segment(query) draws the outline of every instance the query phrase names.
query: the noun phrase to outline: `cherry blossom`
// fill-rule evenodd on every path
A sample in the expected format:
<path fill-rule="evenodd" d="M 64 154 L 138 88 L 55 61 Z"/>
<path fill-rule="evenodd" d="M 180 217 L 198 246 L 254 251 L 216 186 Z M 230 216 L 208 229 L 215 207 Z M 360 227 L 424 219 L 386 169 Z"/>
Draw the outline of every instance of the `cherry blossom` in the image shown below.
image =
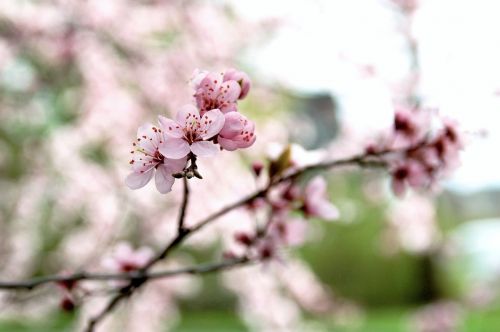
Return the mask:
<path fill-rule="evenodd" d="M 225 114 L 225 122 L 224 126 L 220 132 L 217 139 L 218 142 L 222 148 L 229 151 L 233 151 L 237 149 L 250 147 L 256 141 L 255 128 L 255 124 L 240 113 L 234 112 Z"/>
<path fill-rule="evenodd" d="M 159 146 L 159 151 L 165 156 L 169 158 L 177 159 L 185 157 L 191 152 L 198 156 L 208 156 L 213 155 L 218 151 L 218 147 L 210 139 L 219 134 L 224 125 L 225 120 L 224 116 L 219 109 L 213 109 L 206 112 L 201 116 L 196 107 L 192 105 L 185 105 L 178 113 L 175 121 L 159 115 L 159 121 L 166 136 L 164 141 Z"/>
<path fill-rule="evenodd" d="M 304 205 L 303 209 L 306 215 L 309 216 L 321 218 L 325 220 L 334 220 L 339 218 L 340 214 L 337 208 L 328 200 L 327 195 L 327 184 L 324 178 L 319 176 L 314 177 L 306 186 L 304 194 Z"/>
<path fill-rule="evenodd" d="M 195 92 L 194 96 L 201 115 L 203 115 L 207 112 L 214 109 L 218 109 L 224 113 L 235 111 L 237 111 L 237 105 L 236 103 L 242 93 L 242 89 L 237 81 L 232 79 L 224 80 L 224 73 L 208 73 L 204 78 L 200 80 L 200 76 L 202 76 L 204 72 L 200 72 L 193 82 L 200 81 L 198 85 L 195 84 Z M 247 84 L 245 93 L 248 93 L 249 86 Z M 238 78 L 240 76 L 234 76 Z"/>
<path fill-rule="evenodd" d="M 299 218 L 292 218 L 288 220 L 279 217 L 271 223 L 269 227 L 269 235 L 272 240 L 279 243 L 290 246 L 296 246 L 304 243 L 306 234 L 307 234 L 308 224 L 303 220 Z"/>
<path fill-rule="evenodd" d="M 409 160 L 411 161 L 406 162 L 402 162 L 394 166 L 391 171 L 392 179 L 391 187 L 396 196 L 402 197 L 405 194 L 407 186 L 413 187 L 415 188 L 422 187 L 424 184 L 429 183 L 428 177 L 422 165 L 418 162 Z"/>
<path fill-rule="evenodd" d="M 241 91 L 239 96 L 238 99 L 244 99 L 247 95 L 251 87 L 251 83 L 250 79 L 247 74 L 241 71 L 239 71 L 235 69 L 229 69 L 227 70 L 226 70 L 223 77 L 225 82 L 228 81 L 232 81 L 230 80 L 236 81 L 240 85 Z"/>
<path fill-rule="evenodd" d="M 164 194 L 170 192 L 175 179 L 172 174 L 182 171 L 186 164 L 186 160 L 185 156 L 173 159 L 167 158 L 159 151 L 159 147 L 167 138 L 163 133 L 162 129 L 151 124 L 147 124 L 140 127 L 137 134 L 137 142 L 133 143 L 134 149 L 130 152 L 135 156 L 130 162 L 133 171 L 127 176 L 126 181 L 127 186 L 132 189 L 138 189 L 143 187 L 150 181 L 154 174 L 156 187 L 160 193 Z"/>

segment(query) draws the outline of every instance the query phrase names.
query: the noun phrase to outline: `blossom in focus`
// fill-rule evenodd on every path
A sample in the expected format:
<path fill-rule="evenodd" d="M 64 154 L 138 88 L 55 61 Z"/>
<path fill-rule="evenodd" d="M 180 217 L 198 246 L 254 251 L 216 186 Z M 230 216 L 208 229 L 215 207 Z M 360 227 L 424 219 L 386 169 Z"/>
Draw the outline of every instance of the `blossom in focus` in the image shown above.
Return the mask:
<path fill-rule="evenodd" d="M 140 127 L 137 134 L 137 142 L 133 143 L 134 148 L 131 152 L 135 157 L 129 162 L 132 166 L 132 171 L 125 180 L 128 187 L 132 189 L 138 189 L 143 187 L 150 181 L 154 174 L 156 187 L 160 193 L 166 193 L 170 192 L 175 179 L 172 174 L 182 171 L 186 164 L 186 160 L 185 156 L 173 159 L 167 158 L 159 151 L 159 146 L 165 141 L 166 137 L 161 129 L 151 124 L 147 124 Z"/>
<path fill-rule="evenodd" d="M 247 95 L 251 87 L 251 83 L 250 79 L 247 74 L 241 71 L 239 71 L 235 69 L 228 69 L 224 74 L 224 81 L 232 81 L 230 80 L 236 81 L 240 85 L 241 91 L 239 97 L 238 95 L 238 99 L 244 99 Z"/>
<path fill-rule="evenodd" d="M 224 125 L 225 119 L 223 113 L 218 109 L 213 109 L 200 115 L 200 113 L 196 107 L 192 105 L 185 105 L 178 113 L 175 121 L 159 115 L 159 122 L 165 134 L 166 138 L 159 146 L 160 153 L 169 158 L 177 159 L 185 157 L 191 152 L 198 156 L 209 156 L 217 153 L 218 148 L 210 139 L 219 134 Z"/>
<path fill-rule="evenodd" d="M 123 272 L 129 272 L 137 270 L 143 267 L 153 258 L 154 254 L 151 248 L 147 247 L 142 247 L 136 250 L 133 249 L 130 244 L 123 242 L 117 245 L 114 249 L 112 255 L 108 257 L 103 261 L 103 265 L 107 268 L 114 271 Z"/>
<path fill-rule="evenodd" d="M 338 209 L 328 200 L 327 195 L 327 183 L 323 177 L 318 176 L 309 181 L 309 182 L 306 186 L 304 193 L 304 205 L 303 210 L 307 216 L 317 217 L 326 220 L 333 220 L 338 219 L 340 215 Z"/>
<path fill-rule="evenodd" d="M 256 141 L 255 128 L 255 124 L 240 113 L 236 112 L 232 112 L 225 114 L 225 121 L 224 126 L 220 132 L 217 139 L 218 142 L 222 148 L 229 151 L 233 151 L 239 148 L 246 148 L 251 146 Z"/>
<path fill-rule="evenodd" d="M 218 109 L 224 113 L 235 111 L 237 111 L 237 102 L 242 92 L 240 85 L 237 81 L 231 79 L 224 81 L 224 73 L 208 73 L 200 82 L 195 88 L 195 92 L 194 96 L 201 115 L 203 115 L 207 112 L 214 109 Z M 195 82 L 200 79 L 198 77 L 193 81 Z"/>

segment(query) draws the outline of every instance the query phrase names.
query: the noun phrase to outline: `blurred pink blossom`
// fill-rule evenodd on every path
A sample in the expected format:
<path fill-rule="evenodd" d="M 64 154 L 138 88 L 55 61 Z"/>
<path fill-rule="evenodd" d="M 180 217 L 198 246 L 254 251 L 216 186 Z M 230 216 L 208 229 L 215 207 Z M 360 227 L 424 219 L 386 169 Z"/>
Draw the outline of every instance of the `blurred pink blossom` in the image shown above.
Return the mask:
<path fill-rule="evenodd" d="M 321 218 L 328 221 L 338 219 L 340 215 L 338 209 L 328 200 L 327 195 L 327 184 L 324 178 L 317 175 L 316 177 L 309 181 L 305 188 L 304 195 L 304 211 L 307 217 L 308 216 Z"/>
<path fill-rule="evenodd" d="M 103 260 L 103 266 L 111 270 L 119 272 L 130 272 L 141 268 L 146 265 L 149 261 L 155 255 L 151 248 L 147 247 L 142 247 L 136 250 L 133 249 L 131 245 L 125 242 L 121 242 L 115 246 L 111 255 L 107 257 Z"/>

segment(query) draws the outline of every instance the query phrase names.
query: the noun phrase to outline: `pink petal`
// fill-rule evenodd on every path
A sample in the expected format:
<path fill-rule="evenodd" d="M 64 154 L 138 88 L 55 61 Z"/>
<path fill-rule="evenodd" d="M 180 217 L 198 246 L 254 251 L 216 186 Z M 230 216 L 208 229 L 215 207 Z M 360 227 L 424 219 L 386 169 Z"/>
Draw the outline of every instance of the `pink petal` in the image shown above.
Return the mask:
<path fill-rule="evenodd" d="M 217 146 L 213 143 L 208 141 L 198 141 L 200 142 L 196 142 L 191 145 L 191 150 L 195 155 L 200 156 L 210 156 L 215 155 L 218 151 L 219 150 Z"/>
<path fill-rule="evenodd" d="M 400 198 L 404 196 L 406 190 L 406 186 L 404 181 L 397 180 L 393 179 L 391 185 L 393 191 L 396 196 L 400 197 Z"/>
<path fill-rule="evenodd" d="M 319 176 L 317 176 L 310 180 L 306 187 L 305 191 L 306 199 L 309 199 L 314 200 L 320 197 L 324 197 L 326 194 L 327 189 L 327 185 L 326 181 L 323 177 Z"/>
<path fill-rule="evenodd" d="M 218 137 L 218 142 L 222 148 L 228 151 L 233 151 L 237 149 L 238 149 L 239 145 L 237 142 L 230 139 L 226 139 L 222 137 Z"/>
<path fill-rule="evenodd" d="M 223 83 L 221 87 L 220 93 L 217 99 L 223 101 L 229 102 L 233 102 L 237 100 L 240 95 L 241 91 L 241 87 L 240 87 L 239 83 L 233 80 L 231 80 Z"/>
<path fill-rule="evenodd" d="M 182 107 L 179 111 L 176 116 L 176 121 L 181 127 L 185 127 L 185 124 L 190 120 L 194 118 L 199 118 L 199 112 L 197 108 L 193 105 L 187 104 Z"/>
<path fill-rule="evenodd" d="M 185 158 L 177 159 L 165 159 L 164 162 L 164 166 L 168 168 L 171 173 L 176 173 L 180 172 L 185 168 L 187 161 L 187 157 L 183 157 Z"/>
<path fill-rule="evenodd" d="M 340 213 L 339 211 L 334 205 L 327 201 L 322 201 L 324 202 L 318 202 L 314 207 L 313 211 L 312 211 L 314 215 L 322 219 L 329 221 L 335 220 L 339 218 L 340 217 Z"/>
<path fill-rule="evenodd" d="M 164 133 L 172 137 L 179 138 L 183 137 L 184 136 L 184 132 L 180 125 L 176 122 L 168 118 L 161 116 L 159 116 L 159 122 L 161 126 Z"/>
<path fill-rule="evenodd" d="M 138 172 L 134 172 L 128 175 L 125 181 L 127 186 L 131 189 L 138 189 L 143 187 L 149 182 L 152 177 L 154 172 L 154 168 L 151 168 L 151 169 L 143 173 Z"/>
<path fill-rule="evenodd" d="M 147 153 L 153 155 L 156 150 L 157 145 L 158 145 L 160 140 L 158 135 L 151 129 L 155 126 L 149 123 L 138 128 L 137 135 L 138 140 L 139 138 L 138 145 L 144 149 Z"/>
<path fill-rule="evenodd" d="M 234 112 L 229 112 L 231 113 L 227 113 L 223 116 L 225 117 L 225 122 L 220 134 L 226 138 L 231 138 L 239 134 L 244 128 L 244 121 L 242 121 L 242 116 L 240 113 Z"/>
<path fill-rule="evenodd" d="M 159 150 L 165 157 L 173 159 L 179 159 L 184 157 L 190 152 L 190 148 L 188 143 L 184 140 L 180 138 L 171 138 L 159 145 Z"/>
<path fill-rule="evenodd" d="M 214 109 L 205 113 L 200 120 L 203 132 L 200 136 L 205 139 L 208 139 L 218 134 L 224 126 L 225 120 L 224 114 L 218 109 Z"/>
<path fill-rule="evenodd" d="M 223 79 L 223 74 L 219 73 L 209 73 L 200 83 L 199 88 L 204 96 L 210 99 L 215 99 L 219 93 Z"/>
<path fill-rule="evenodd" d="M 132 165 L 132 169 L 133 171 L 138 173 L 142 172 L 143 173 L 149 170 L 158 164 L 155 162 L 153 162 L 153 158 L 149 156 L 141 154 L 134 158 L 134 162 Z"/>
<path fill-rule="evenodd" d="M 168 168 L 163 165 L 160 165 L 157 169 L 156 171 L 155 180 L 156 187 L 159 192 L 163 194 L 165 194 L 171 191 L 172 186 L 175 180 L 172 174 Z"/>

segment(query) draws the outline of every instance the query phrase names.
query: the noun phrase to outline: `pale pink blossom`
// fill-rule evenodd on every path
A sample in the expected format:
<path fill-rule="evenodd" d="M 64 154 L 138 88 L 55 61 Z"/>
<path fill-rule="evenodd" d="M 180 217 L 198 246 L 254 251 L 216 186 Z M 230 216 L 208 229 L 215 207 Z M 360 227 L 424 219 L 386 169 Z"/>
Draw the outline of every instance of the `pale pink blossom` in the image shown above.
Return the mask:
<path fill-rule="evenodd" d="M 225 113 L 225 121 L 224 126 L 220 132 L 217 139 L 218 142 L 222 148 L 229 151 L 233 151 L 237 149 L 250 147 L 256 141 L 255 128 L 255 124 L 240 113 L 236 112 Z"/>
<path fill-rule="evenodd" d="M 239 96 L 238 99 L 244 99 L 247 95 L 251 87 L 251 82 L 249 77 L 245 72 L 239 71 L 235 69 L 229 69 L 225 71 L 224 76 L 224 81 L 236 81 L 240 85 L 241 91 Z"/>
<path fill-rule="evenodd" d="M 408 160 L 410 161 L 400 163 L 395 165 L 391 171 L 392 178 L 392 182 L 391 187 L 396 196 L 402 197 L 405 194 L 407 186 L 415 188 L 421 187 L 428 183 L 429 183 L 429 177 L 422 165 L 418 162 L 413 160 Z"/>
<path fill-rule="evenodd" d="M 191 152 L 198 156 L 208 156 L 213 155 L 218 151 L 218 147 L 210 139 L 219 134 L 224 125 L 225 120 L 224 116 L 219 109 L 213 109 L 201 115 L 194 105 L 185 105 L 177 114 L 175 121 L 159 115 L 159 121 L 166 136 L 164 141 L 159 145 L 159 150 L 165 157 L 176 159 L 185 157 Z"/>
<path fill-rule="evenodd" d="M 308 224 L 303 220 L 299 218 L 293 218 L 286 220 L 283 218 L 278 218 L 272 222 L 269 227 L 269 238 L 276 242 L 284 245 L 293 246 L 301 245 L 305 240 L 307 233 L 308 228 Z"/>
<path fill-rule="evenodd" d="M 406 146 L 414 144 L 423 138 L 428 131 L 430 126 L 430 113 L 427 111 L 416 109 L 410 109 L 401 107 L 396 110 L 393 127 L 394 133 L 394 144 L 396 148 L 403 146 Z"/>
<path fill-rule="evenodd" d="M 113 251 L 111 255 L 105 258 L 102 265 L 111 270 L 119 272 L 129 272 L 137 270 L 143 267 L 153 258 L 154 254 L 153 250 L 148 247 L 142 247 L 138 249 L 134 250 L 131 245 L 125 242 L 120 242 L 122 243 L 117 244 Z"/>
<path fill-rule="evenodd" d="M 327 184 L 324 178 L 320 176 L 318 176 L 309 181 L 305 189 L 304 196 L 304 211 L 307 216 L 317 217 L 326 220 L 334 220 L 339 218 L 340 214 L 337 208 L 328 200 L 327 193 Z"/>
<path fill-rule="evenodd" d="M 228 80 L 224 81 L 224 73 L 208 73 L 200 82 L 195 91 L 195 97 L 197 105 L 200 110 L 200 114 L 203 115 L 207 112 L 214 109 L 218 109 L 224 113 L 235 111 L 237 111 L 237 105 L 236 103 L 242 92 L 239 83 L 234 80 Z M 200 76 L 196 76 L 196 80 L 199 80 Z"/>
<path fill-rule="evenodd" d="M 135 156 L 130 162 L 133 171 L 127 177 L 125 181 L 128 187 L 132 189 L 138 189 L 144 187 L 150 181 L 154 174 L 156 187 L 160 193 L 164 194 L 170 192 L 175 179 L 172 174 L 182 171 L 186 164 L 186 160 L 185 156 L 175 159 L 166 158 L 159 150 L 159 146 L 167 139 L 161 129 L 151 124 L 147 124 L 140 127 L 137 134 L 137 142 L 133 142 L 134 150 L 130 152 Z"/>

